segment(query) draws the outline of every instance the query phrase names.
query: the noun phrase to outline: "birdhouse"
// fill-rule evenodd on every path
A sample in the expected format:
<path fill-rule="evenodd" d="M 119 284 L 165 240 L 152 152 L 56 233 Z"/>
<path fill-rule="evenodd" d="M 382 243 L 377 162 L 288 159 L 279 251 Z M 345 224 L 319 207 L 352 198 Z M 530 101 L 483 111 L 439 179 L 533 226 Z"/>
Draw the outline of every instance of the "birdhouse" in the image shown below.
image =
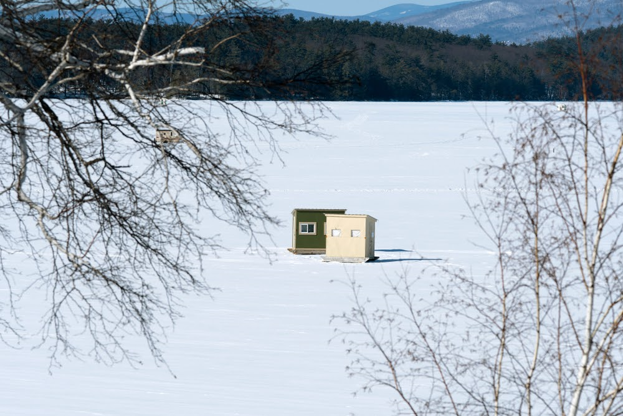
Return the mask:
<path fill-rule="evenodd" d="M 178 133 L 172 129 L 168 129 L 162 128 L 156 130 L 156 139 L 155 137 L 157 143 L 166 144 L 172 143 L 174 144 L 180 142 L 180 137 Z"/>

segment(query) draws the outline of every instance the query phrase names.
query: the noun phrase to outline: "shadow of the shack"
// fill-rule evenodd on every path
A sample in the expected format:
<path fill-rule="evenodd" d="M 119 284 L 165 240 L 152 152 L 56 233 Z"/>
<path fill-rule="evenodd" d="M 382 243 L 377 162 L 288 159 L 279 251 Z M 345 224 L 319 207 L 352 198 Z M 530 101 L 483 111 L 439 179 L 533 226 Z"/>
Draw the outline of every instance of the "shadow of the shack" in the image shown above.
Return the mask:
<path fill-rule="evenodd" d="M 381 263 L 404 262 L 424 262 L 439 261 L 443 261 L 443 258 L 412 257 L 388 258 L 382 258 L 380 257 L 371 263 Z M 414 250 L 400 249 L 377 249 L 374 251 L 381 253 L 414 253 Z"/>

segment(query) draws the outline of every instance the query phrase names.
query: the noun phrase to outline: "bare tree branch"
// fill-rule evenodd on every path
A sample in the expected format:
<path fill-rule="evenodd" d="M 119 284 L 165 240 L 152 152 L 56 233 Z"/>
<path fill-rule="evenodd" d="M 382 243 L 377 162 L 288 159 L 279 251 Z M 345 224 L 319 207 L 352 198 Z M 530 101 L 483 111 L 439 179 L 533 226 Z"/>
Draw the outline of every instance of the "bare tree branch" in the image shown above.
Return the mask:
<path fill-rule="evenodd" d="M 15 224 L 0 229 L 0 263 L 10 250 L 32 254 L 37 269 L 17 287 L 11 284 L 11 269 L 2 267 L 6 287 L 12 292 L 7 305 L 0 305 L 0 327 L 26 334 L 34 331 L 4 320 L 14 312 L 13 295 L 26 296 L 45 292 L 47 309 L 39 331 L 41 346 L 51 347 L 52 366 L 64 355 L 89 355 L 108 364 L 125 360 L 137 364 L 141 357 L 126 349 L 123 339 L 127 334 L 141 335 L 156 361 L 165 364 L 161 347 L 171 326 L 179 316 L 185 293 L 212 293 L 201 259 L 221 248 L 219 239 L 199 226 L 206 217 L 221 220 L 247 234 L 250 250 L 263 251 L 262 240 L 279 221 L 268 212 L 266 201 L 268 193 L 257 174 L 259 142 L 275 153 L 279 150 L 275 132 L 319 134 L 315 121 L 326 114 L 323 105 L 285 101 L 292 81 L 267 70 L 276 65 L 270 47 L 276 34 L 270 16 L 247 0 L 217 0 L 163 3 L 151 1 L 0 1 L 3 11 L 0 20 L 0 133 L 4 139 L 0 148 L 0 208 L 5 218 L 15 219 Z M 279 93 L 273 102 L 229 101 L 223 88 L 234 88 L 252 98 L 254 89 Z M 234 42 L 245 42 L 256 58 L 221 56 Z M 196 17 L 193 24 L 166 25 L 159 21 L 165 15 L 180 19 L 183 12 Z M 180 140 L 175 146 L 155 140 L 158 128 L 173 131 Z M 227 121 L 221 130 L 214 127 L 213 121 L 217 115 Z M 188 95 L 203 98 L 197 101 L 186 100 Z M 109 17 L 96 17 L 105 10 Z"/>

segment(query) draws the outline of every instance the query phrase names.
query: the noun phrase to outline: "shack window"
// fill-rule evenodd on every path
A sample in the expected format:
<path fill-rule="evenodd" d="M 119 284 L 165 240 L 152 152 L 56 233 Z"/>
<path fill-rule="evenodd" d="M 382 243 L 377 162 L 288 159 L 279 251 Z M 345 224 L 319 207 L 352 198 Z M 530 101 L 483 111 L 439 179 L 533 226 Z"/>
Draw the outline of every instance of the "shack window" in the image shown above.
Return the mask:
<path fill-rule="evenodd" d="M 314 235 L 316 235 L 316 223 L 300 223 L 299 226 L 299 234 Z"/>
<path fill-rule="evenodd" d="M 339 229 L 332 229 L 331 232 L 331 236 L 333 237 L 337 237 L 341 236 L 341 230 Z"/>
<path fill-rule="evenodd" d="M 351 237 L 360 237 L 361 235 L 361 231 L 359 230 L 351 230 Z"/>

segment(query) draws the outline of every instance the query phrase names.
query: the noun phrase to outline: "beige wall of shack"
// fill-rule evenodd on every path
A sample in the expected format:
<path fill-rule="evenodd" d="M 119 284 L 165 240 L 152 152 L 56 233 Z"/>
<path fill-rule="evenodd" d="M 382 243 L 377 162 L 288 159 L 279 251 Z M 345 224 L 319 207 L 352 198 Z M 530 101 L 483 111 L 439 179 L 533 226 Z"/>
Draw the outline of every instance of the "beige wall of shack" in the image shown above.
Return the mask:
<path fill-rule="evenodd" d="M 350 215 L 326 214 L 327 222 L 327 233 L 326 258 L 359 258 L 363 259 L 375 257 L 375 227 L 376 219 L 368 215 Z"/>

